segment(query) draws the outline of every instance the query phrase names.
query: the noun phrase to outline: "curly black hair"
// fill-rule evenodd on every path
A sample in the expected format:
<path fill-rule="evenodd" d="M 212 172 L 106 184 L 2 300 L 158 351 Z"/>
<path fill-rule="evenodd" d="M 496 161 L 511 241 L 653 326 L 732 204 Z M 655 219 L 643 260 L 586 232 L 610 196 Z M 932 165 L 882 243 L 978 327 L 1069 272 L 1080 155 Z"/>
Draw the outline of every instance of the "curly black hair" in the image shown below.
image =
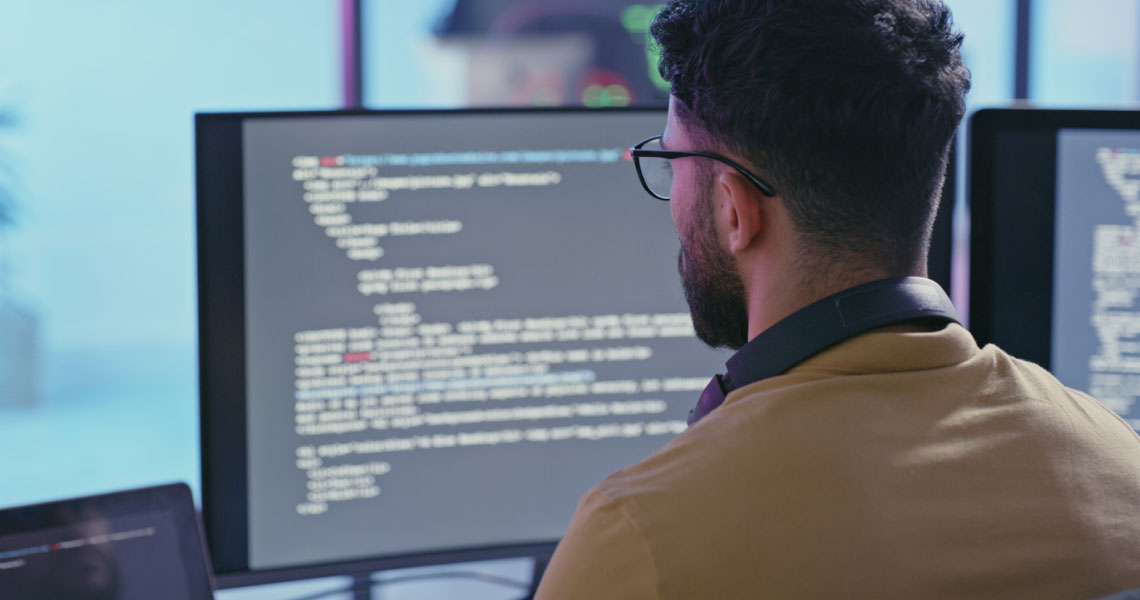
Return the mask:
<path fill-rule="evenodd" d="M 658 14 L 650 30 L 661 51 L 659 70 L 670 83 L 677 115 L 705 146 L 737 153 L 767 177 L 782 197 L 811 258 L 822 266 L 877 268 L 901 277 L 924 266 L 950 144 L 963 115 L 970 74 L 959 55 L 963 36 L 953 29 L 950 11 L 938 0 L 671 0 Z"/>

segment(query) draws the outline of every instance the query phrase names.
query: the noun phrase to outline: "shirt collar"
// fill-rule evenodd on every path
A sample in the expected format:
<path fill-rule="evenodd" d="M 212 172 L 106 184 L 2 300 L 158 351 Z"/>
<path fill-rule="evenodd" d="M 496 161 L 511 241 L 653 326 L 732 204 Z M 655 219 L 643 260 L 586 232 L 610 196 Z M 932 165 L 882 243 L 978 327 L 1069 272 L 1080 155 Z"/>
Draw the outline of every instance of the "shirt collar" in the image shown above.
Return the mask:
<path fill-rule="evenodd" d="M 820 352 L 862 333 L 893 324 L 920 319 L 957 323 L 960 319 L 950 300 L 938 284 L 928 279 L 916 277 L 906 277 L 875 281 L 848 289 L 810 304 L 773 325 L 743 346 L 726 362 L 727 376 L 733 389 L 780 374 Z"/>

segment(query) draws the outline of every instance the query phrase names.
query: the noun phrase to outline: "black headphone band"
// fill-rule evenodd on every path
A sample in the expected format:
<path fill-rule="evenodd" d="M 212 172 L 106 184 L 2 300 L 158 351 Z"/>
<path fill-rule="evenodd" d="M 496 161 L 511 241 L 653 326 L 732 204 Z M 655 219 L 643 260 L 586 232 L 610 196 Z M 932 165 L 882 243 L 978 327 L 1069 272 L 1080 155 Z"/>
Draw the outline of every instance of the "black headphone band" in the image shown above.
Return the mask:
<path fill-rule="evenodd" d="M 706 388 L 697 406 L 690 414 L 690 425 L 721 404 L 726 394 L 738 388 L 783 373 L 812 356 L 857 335 L 885 326 L 919 319 L 959 323 L 959 317 L 952 303 L 940 285 L 928 279 L 917 277 L 904 277 L 875 281 L 848 289 L 808 305 L 770 327 L 745 345 L 726 362 L 727 375 L 715 377 Z"/>

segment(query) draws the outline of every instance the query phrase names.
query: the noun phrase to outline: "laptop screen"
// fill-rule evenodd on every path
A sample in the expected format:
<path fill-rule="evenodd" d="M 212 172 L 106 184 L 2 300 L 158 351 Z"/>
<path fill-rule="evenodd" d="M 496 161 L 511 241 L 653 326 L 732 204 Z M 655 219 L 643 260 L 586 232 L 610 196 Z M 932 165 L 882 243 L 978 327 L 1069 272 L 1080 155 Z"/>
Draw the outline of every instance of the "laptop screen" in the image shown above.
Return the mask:
<path fill-rule="evenodd" d="M 198 522 L 189 489 L 185 485 L 178 484 L 0 510 L 0 598 L 75 600 L 128 600 L 158 598 L 173 600 L 204 600 L 212 598 L 212 581 Z"/>

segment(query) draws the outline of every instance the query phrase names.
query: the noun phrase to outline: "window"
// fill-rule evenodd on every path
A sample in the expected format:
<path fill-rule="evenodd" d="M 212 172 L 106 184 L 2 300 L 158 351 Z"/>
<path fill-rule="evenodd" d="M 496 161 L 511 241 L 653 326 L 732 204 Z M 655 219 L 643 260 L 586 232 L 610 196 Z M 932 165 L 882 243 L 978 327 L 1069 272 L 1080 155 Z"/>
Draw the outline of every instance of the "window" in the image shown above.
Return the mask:
<path fill-rule="evenodd" d="M 953 13 L 956 25 L 965 35 L 962 52 L 964 61 L 972 72 L 972 87 L 967 99 L 969 112 L 982 107 L 1007 104 L 1014 96 L 1014 83 L 1016 31 L 1016 2 L 1012 0 L 946 0 Z"/>
<path fill-rule="evenodd" d="M 1134 0 L 1106 0 L 1096 3 L 1095 9 L 1088 3 L 1075 0 L 1041 0 L 1032 3 L 1030 45 L 1030 98 L 1040 104 L 1054 106 L 1107 106 L 1136 103 L 1140 98 L 1140 4 Z"/>
<path fill-rule="evenodd" d="M 54 3 L 6 1 L 0 32 L 0 111 L 8 125 L 0 126 L 0 188 L 11 205 L 13 224 L 0 230 L 0 455 L 0 506 L 178 480 L 198 486 L 196 318 L 194 244 L 193 112 L 197 111 L 337 107 L 339 100 L 337 16 L 333 2 L 262 0 L 238 3 L 221 0 L 175 3 L 142 0 L 62 0 Z"/>

